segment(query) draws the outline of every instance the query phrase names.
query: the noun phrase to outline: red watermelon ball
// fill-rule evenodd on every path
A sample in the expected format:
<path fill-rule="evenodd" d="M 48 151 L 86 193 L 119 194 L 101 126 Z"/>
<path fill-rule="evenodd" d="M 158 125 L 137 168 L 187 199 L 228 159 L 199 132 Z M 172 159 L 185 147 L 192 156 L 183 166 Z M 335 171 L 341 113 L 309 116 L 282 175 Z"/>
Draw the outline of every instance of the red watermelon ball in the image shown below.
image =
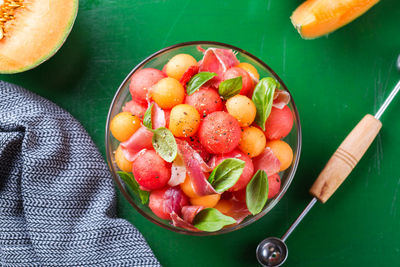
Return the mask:
<path fill-rule="evenodd" d="M 248 183 L 251 179 L 253 175 L 254 171 L 254 167 L 251 159 L 241 151 L 235 149 L 235 150 L 226 154 L 213 156 L 216 158 L 211 160 L 212 163 L 214 159 L 215 161 L 215 167 L 219 164 L 224 160 L 230 158 L 234 158 L 242 160 L 245 162 L 245 166 L 241 175 L 239 179 L 234 186 L 227 190 L 231 192 L 238 191 L 246 187 Z"/>
<path fill-rule="evenodd" d="M 132 76 L 131 81 L 129 87 L 130 92 L 132 96 L 133 100 L 143 104 L 147 103 L 147 96 L 148 92 L 152 86 L 160 80 L 166 77 L 166 74 L 159 70 L 152 68 L 145 68 L 135 72 Z"/>
<path fill-rule="evenodd" d="M 147 150 L 144 154 L 136 159 L 133 163 L 132 172 L 135 178 L 139 185 L 149 190 L 153 190 L 162 188 L 166 185 L 170 178 L 170 168 L 169 164 L 165 161 L 153 150 Z"/>
<path fill-rule="evenodd" d="M 281 185 L 281 181 L 280 177 L 277 173 L 269 176 L 268 177 L 268 187 L 269 185 L 268 197 L 269 199 L 274 197 L 279 193 Z"/>
<path fill-rule="evenodd" d="M 126 103 L 125 104 L 122 109 L 125 112 L 129 112 L 136 116 L 141 120 L 143 119 L 144 114 L 147 109 L 147 107 L 133 100 L 130 101 Z"/>
<path fill-rule="evenodd" d="M 162 219 L 166 220 L 170 220 L 171 218 L 169 213 L 164 210 L 164 202 L 165 198 L 164 197 L 165 193 L 168 189 L 168 187 L 165 188 L 152 191 L 151 192 L 149 198 L 149 207 L 156 216 Z"/>
<path fill-rule="evenodd" d="M 241 135 L 241 129 L 237 120 L 232 116 L 226 112 L 221 111 L 217 111 L 210 114 L 205 117 L 199 128 L 198 133 L 199 139 L 204 148 L 210 153 L 215 154 L 221 154 L 230 152 L 237 147 L 239 143 Z"/>
<path fill-rule="evenodd" d="M 285 106 L 283 109 L 279 109 L 272 106 L 271 112 L 266 122 L 265 127 L 265 135 L 267 139 L 272 140 L 280 139 L 286 137 L 290 132 L 292 128 L 293 124 L 293 116 L 291 111 L 289 107 Z"/>
<path fill-rule="evenodd" d="M 209 114 L 217 111 L 221 111 L 224 106 L 220 97 L 217 91 L 210 87 L 205 87 L 203 86 L 197 91 L 190 95 L 187 95 L 185 99 L 185 104 L 189 104 L 196 108 L 196 109 L 202 117 L 206 117 Z"/>
<path fill-rule="evenodd" d="M 149 202 L 149 207 L 153 212 L 157 216 L 162 219 L 169 220 L 171 219 L 170 214 L 174 211 L 177 215 L 181 215 L 181 210 L 183 206 L 189 205 L 189 201 L 186 195 L 182 191 L 179 187 L 167 187 L 161 189 L 155 190 L 150 193 Z"/>
<path fill-rule="evenodd" d="M 247 95 L 252 89 L 254 85 L 253 81 L 251 77 L 248 73 L 248 72 L 241 68 L 237 67 L 233 67 L 229 69 L 223 74 L 222 79 L 225 80 L 235 78 L 241 76 L 242 78 L 242 88 L 240 92 L 240 94 L 245 95 Z"/>

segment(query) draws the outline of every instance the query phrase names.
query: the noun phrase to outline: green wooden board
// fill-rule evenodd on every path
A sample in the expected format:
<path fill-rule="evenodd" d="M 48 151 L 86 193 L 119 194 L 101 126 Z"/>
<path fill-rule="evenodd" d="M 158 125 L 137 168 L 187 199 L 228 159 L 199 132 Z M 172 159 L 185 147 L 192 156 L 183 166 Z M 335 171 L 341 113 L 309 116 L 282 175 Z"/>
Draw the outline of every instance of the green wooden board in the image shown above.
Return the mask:
<path fill-rule="evenodd" d="M 256 266 L 255 249 L 259 241 L 268 236 L 281 236 L 310 200 L 308 190 L 330 156 L 352 127 L 367 113 L 374 113 L 400 77 L 395 68 L 395 60 L 400 51 L 400 0 L 383 0 L 366 14 L 346 27 L 328 36 L 315 40 L 302 40 L 292 26 L 289 19 L 290 13 L 302 2 L 285 0 L 219 1 L 210 0 L 196 1 L 179 0 L 171 1 L 91 0 L 81 1 L 78 17 L 72 32 L 62 49 L 51 59 L 37 68 L 22 74 L 0 76 L 0 79 L 16 83 L 55 102 L 67 110 L 80 121 L 92 137 L 101 152 L 105 155 L 104 141 L 105 121 L 110 102 L 121 81 L 133 67 L 148 55 L 166 46 L 185 41 L 210 40 L 228 43 L 242 48 L 259 57 L 272 67 L 291 90 L 299 110 L 303 131 L 303 149 L 297 174 L 284 198 L 270 213 L 252 225 L 233 233 L 220 236 L 202 237 L 187 236 L 170 232 L 149 222 L 139 214 L 119 195 L 119 215 L 127 219 L 141 231 L 164 266 Z M 398 116 L 400 109 L 400 96 L 382 117 L 383 130 L 349 178 L 325 205 L 318 203 L 288 240 L 289 256 L 286 266 L 400 266 L 400 171 L 399 166 L 400 126 Z"/>

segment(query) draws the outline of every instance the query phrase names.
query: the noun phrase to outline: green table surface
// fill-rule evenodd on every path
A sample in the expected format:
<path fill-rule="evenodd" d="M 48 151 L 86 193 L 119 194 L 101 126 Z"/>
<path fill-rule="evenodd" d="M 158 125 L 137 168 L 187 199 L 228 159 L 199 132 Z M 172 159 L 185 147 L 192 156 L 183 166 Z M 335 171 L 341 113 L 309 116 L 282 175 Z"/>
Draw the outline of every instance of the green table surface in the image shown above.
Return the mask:
<path fill-rule="evenodd" d="M 173 1 L 91 0 L 81 2 L 75 26 L 65 44 L 55 56 L 34 70 L 14 75 L 1 75 L 0 79 L 16 83 L 53 101 L 67 110 L 83 124 L 103 155 L 105 155 L 104 135 L 107 112 L 114 94 L 121 82 L 134 66 L 150 54 L 166 46 L 191 40 L 210 40 L 228 43 L 249 51 L 270 65 L 288 86 L 299 109 L 303 133 L 303 147 L 298 171 L 287 193 L 274 209 L 260 220 L 245 228 L 225 235 L 205 237 L 188 236 L 171 232 L 151 223 L 134 210 L 118 192 L 119 216 L 128 220 L 140 230 L 163 266 L 257 266 L 255 251 L 258 242 L 269 236 L 281 236 L 311 199 L 308 190 L 328 159 L 345 136 L 366 113 L 374 113 L 400 77 L 395 68 L 396 57 L 400 52 L 400 0 L 383 0 L 360 18 L 334 33 L 316 40 L 302 40 L 289 21 L 290 13 L 300 4 L 301 0 L 201 1 L 177 0 Z M 383 129 L 349 178 L 326 204 L 317 204 L 288 240 L 289 256 L 286 266 L 400 266 L 400 171 L 399 167 L 400 127 L 398 116 L 400 109 L 399 96 L 382 117 Z"/>

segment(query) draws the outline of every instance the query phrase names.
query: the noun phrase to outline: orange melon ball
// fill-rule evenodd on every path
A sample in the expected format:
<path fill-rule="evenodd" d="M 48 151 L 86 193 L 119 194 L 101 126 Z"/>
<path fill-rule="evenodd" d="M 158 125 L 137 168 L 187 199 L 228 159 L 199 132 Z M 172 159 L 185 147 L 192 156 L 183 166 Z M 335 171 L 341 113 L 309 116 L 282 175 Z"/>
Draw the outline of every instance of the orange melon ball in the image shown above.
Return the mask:
<path fill-rule="evenodd" d="M 177 80 L 180 80 L 188 68 L 194 65 L 197 65 L 197 62 L 195 58 L 188 54 L 178 54 L 171 58 L 165 67 L 165 71 L 168 76 L 173 78 Z"/>
<path fill-rule="evenodd" d="M 238 146 L 239 146 L 240 150 L 252 158 L 257 156 L 261 154 L 264 150 L 266 145 L 266 138 L 263 131 L 256 127 L 253 126 L 242 129 L 241 138 Z"/>
<path fill-rule="evenodd" d="M 242 95 L 237 95 L 228 99 L 226 103 L 226 106 L 228 113 L 238 120 L 240 126 L 242 127 L 246 127 L 250 125 L 251 125 L 255 118 L 256 114 L 256 109 L 255 105 L 251 99 L 246 96 Z"/>
<path fill-rule="evenodd" d="M 128 140 L 132 135 L 134 133 L 140 128 L 140 122 L 139 118 L 133 115 L 129 112 L 121 112 L 116 115 L 111 121 L 110 126 L 110 130 L 112 134 L 118 141 L 123 142 Z"/>
<path fill-rule="evenodd" d="M 185 92 L 184 88 L 179 81 L 173 78 L 168 77 L 163 79 L 162 79 L 153 86 L 151 92 L 152 98 L 160 107 L 164 109 L 168 109 L 172 108 L 177 105 L 183 103 Z"/>
<path fill-rule="evenodd" d="M 181 104 L 176 106 L 171 110 L 169 124 L 169 128 L 173 135 L 177 137 L 187 137 L 195 135 L 199 127 L 200 121 L 200 115 L 196 109 L 192 106 L 187 104 Z"/>
<path fill-rule="evenodd" d="M 121 146 L 118 146 L 117 150 L 115 152 L 115 161 L 119 169 L 120 169 L 125 172 L 132 172 L 132 162 L 128 161 L 125 157 L 122 151 Z"/>
<path fill-rule="evenodd" d="M 195 206 L 202 206 L 206 208 L 212 208 L 217 204 L 220 199 L 221 195 L 219 194 L 213 194 L 211 195 L 207 195 L 195 198 L 190 198 L 190 203 Z"/>
<path fill-rule="evenodd" d="M 213 207 L 222 213 L 224 214 L 228 213 L 231 209 L 233 205 L 231 201 L 223 199 L 222 199 Z"/>
<path fill-rule="evenodd" d="M 278 158 L 281 163 L 280 171 L 284 171 L 285 170 L 291 165 L 293 158 L 293 152 L 290 146 L 285 142 L 281 140 L 275 140 L 267 142 L 266 147 L 270 147 L 275 156 Z"/>
<path fill-rule="evenodd" d="M 197 198 L 201 196 L 197 195 L 192 184 L 191 180 L 189 176 L 186 176 L 186 177 L 184 182 L 180 184 L 180 186 L 182 190 L 185 194 L 187 196 L 190 198 Z"/>
<path fill-rule="evenodd" d="M 246 62 L 242 62 L 237 65 L 237 67 L 241 68 L 248 72 L 253 79 L 259 80 L 260 77 L 258 72 L 256 68 L 252 65 L 251 64 Z"/>

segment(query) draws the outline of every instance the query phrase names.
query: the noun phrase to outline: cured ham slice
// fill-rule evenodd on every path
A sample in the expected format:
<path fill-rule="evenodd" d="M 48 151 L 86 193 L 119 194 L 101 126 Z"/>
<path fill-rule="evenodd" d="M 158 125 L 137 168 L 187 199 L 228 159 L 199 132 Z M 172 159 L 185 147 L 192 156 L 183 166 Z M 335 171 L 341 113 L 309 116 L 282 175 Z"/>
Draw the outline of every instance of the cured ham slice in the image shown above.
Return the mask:
<path fill-rule="evenodd" d="M 172 187 L 168 189 L 167 189 L 164 194 L 164 204 L 163 202 L 164 207 L 163 208 L 165 213 L 170 214 L 174 213 L 180 216 L 182 208 L 183 207 L 189 204 L 189 200 L 179 187 Z"/>
<path fill-rule="evenodd" d="M 287 91 L 283 90 L 276 90 L 274 94 L 273 105 L 273 107 L 280 109 L 283 109 L 290 101 L 290 95 Z"/>
<path fill-rule="evenodd" d="M 130 151 L 129 153 L 136 153 L 143 149 L 152 149 L 152 141 L 153 133 L 146 128 L 145 126 L 141 126 L 127 141 L 121 143 L 121 147 Z"/>
<path fill-rule="evenodd" d="M 204 209 L 204 207 L 198 206 L 184 206 L 182 209 L 181 214 L 182 212 L 182 217 L 181 217 L 176 213 L 175 212 L 171 214 L 172 224 L 173 225 L 177 227 L 180 227 L 188 230 L 195 231 L 201 231 L 199 230 L 193 226 L 193 221 L 195 217 L 200 211 Z"/>
<path fill-rule="evenodd" d="M 281 163 L 277 157 L 273 154 L 272 150 L 268 147 L 266 147 L 264 151 L 258 156 L 254 158 L 253 159 L 253 163 L 255 171 L 260 169 L 265 171 L 268 176 L 272 175 L 276 173 L 280 170 Z"/>
<path fill-rule="evenodd" d="M 192 224 L 195 217 L 200 211 L 204 209 L 204 207 L 200 206 L 184 206 L 182 209 L 182 216 L 185 221 L 191 224 Z"/>
<path fill-rule="evenodd" d="M 180 82 L 186 89 L 186 85 L 190 80 L 193 76 L 199 72 L 199 66 L 197 65 L 193 66 L 192 66 L 187 69 L 180 80 Z"/>
<path fill-rule="evenodd" d="M 204 173 L 205 169 L 210 171 L 211 169 L 204 161 L 199 154 L 190 147 L 187 142 L 177 139 L 176 139 L 178 150 L 181 154 L 185 163 L 187 172 L 188 172 L 189 176 L 194 187 L 195 193 L 201 196 L 212 194 L 216 194 L 216 192 L 209 182 L 208 182 L 205 174 Z"/>
<path fill-rule="evenodd" d="M 152 123 L 153 129 L 155 129 L 166 126 L 166 118 L 164 110 L 162 109 L 154 102 L 154 105 L 152 111 Z"/>
<path fill-rule="evenodd" d="M 226 70 L 239 64 L 239 62 L 236 57 L 234 53 L 231 49 L 209 48 L 204 51 L 203 59 L 199 63 L 199 72 L 212 72 L 218 75 L 211 80 L 211 84 L 218 85 L 222 78 L 222 75 Z"/>
<path fill-rule="evenodd" d="M 121 150 L 124 156 L 128 161 L 132 162 L 136 160 L 136 158 L 137 158 L 144 154 L 147 149 L 145 148 L 141 150 L 138 152 L 127 149 L 121 146 Z"/>
<path fill-rule="evenodd" d="M 172 163 L 171 170 L 171 177 L 168 183 L 168 185 L 172 186 L 176 186 L 184 182 L 186 177 L 186 168 L 185 163 L 181 154 L 179 153 L 178 153 L 175 159 Z"/>
<path fill-rule="evenodd" d="M 182 149 L 182 150 L 186 151 L 187 156 L 191 156 L 198 162 L 201 167 L 201 170 L 204 172 L 211 172 L 213 169 L 213 167 L 210 167 L 204 160 L 198 152 L 193 147 L 189 145 L 189 143 L 180 139 L 176 139 L 177 144 L 179 149 L 180 146 Z"/>
<path fill-rule="evenodd" d="M 173 226 L 183 228 L 192 231 L 199 232 L 200 230 L 196 228 L 190 223 L 184 220 L 178 215 L 174 212 L 172 213 L 171 214 L 172 224 Z"/>
<path fill-rule="evenodd" d="M 234 218 L 236 221 L 235 225 L 236 224 L 238 224 L 242 222 L 245 218 L 251 214 L 249 210 L 248 210 L 245 202 L 241 202 L 231 199 L 233 200 L 228 200 L 230 201 L 232 205 L 231 207 L 224 215 Z"/>

